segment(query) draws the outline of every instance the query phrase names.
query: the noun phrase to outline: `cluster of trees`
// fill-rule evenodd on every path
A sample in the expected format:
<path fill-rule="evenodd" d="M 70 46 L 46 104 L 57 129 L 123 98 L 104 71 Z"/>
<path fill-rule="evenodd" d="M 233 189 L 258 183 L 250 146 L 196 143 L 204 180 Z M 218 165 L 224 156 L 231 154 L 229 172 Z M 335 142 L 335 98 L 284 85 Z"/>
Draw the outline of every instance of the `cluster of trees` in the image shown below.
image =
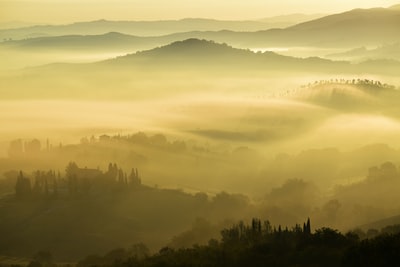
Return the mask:
<path fill-rule="evenodd" d="M 29 141 L 24 141 L 21 139 L 17 139 L 12 141 L 11 140 L 10 145 L 8 151 L 8 155 L 11 157 L 20 157 L 24 155 L 35 155 L 40 152 L 42 147 L 41 143 L 38 139 L 34 139 Z"/>
<path fill-rule="evenodd" d="M 80 142 L 84 145 L 94 144 L 100 142 L 100 143 L 115 142 L 119 142 L 123 141 L 135 144 L 150 146 L 154 146 L 162 148 L 168 148 L 177 151 L 184 151 L 187 147 L 186 142 L 177 140 L 173 141 L 169 141 L 165 135 L 161 134 L 148 135 L 142 132 L 137 132 L 137 133 L 125 136 L 117 135 L 109 136 L 111 135 L 102 135 L 97 138 L 93 135 L 90 139 L 86 137 L 81 138 Z"/>
<path fill-rule="evenodd" d="M 108 170 L 104 173 L 98 169 L 79 168 L 75 162 L 70 162 L 66 168 L 66 176 L 62 178 L 60 172 L 56 173 L 54 170 L 44 171 L 37 171 L 33 173 L 33 178 L 29 177 L 21 171 L 19 172 L 15 187 L 15 194 L 18 199 L 25 199 L 33 197 L 50 196 L 57 196 L 61 193 L 67 193 L 70 195 L 74 195 L 82 193 L 88 193 L 92 190 L 103 190 L 106 188 L 110 189 L 121 188 L 137 188 L 141 186 L 141 178 L 139 175 L 138 169 L 133 167 L 129 176 L 116 164 L 109 164 Z"/>
<path fill-rule="evenodd" d="M 391 179 L 398 179 L 399 177 L 398 169 L 397 169 L 396 165 L 391 162 L 386 162 L 382 164 L 380 165 L 382 166 L 374 166 L 368 169 L 368 172 L 367 179 L 371 181 L 379 180 L 379 181 Z"/>
<path fill-rule="evenodd" d="M 57 196 L 59 192 L 59 182 L 62 181 L 60 172 L 56 173 L 54 170 L 44 171 L 39 170 L 33 173 L 33 179 L 30 178 L 25 174 L 21 171 L 19 172 L 16 183 L 15 188 L 16 197 L 19 199 L 24 199 L 33 197 L 37 197 L 46 196 L 46 197 L 53 196 Z"/>
<path fill-rule="evenodd" d="M 230 228 L 221 231 L 222 241 L 223 243 L 230 244 L 238 243 L 245 244 L 251 244 L 264 238 L 266 238 L 272 234 L 280 233 L 284 232 L 286 233 L 290 232 L 287 226 L 283 231 L 281 225 L 278 226 L 278 228 L 272 226 L 268 220 L 263 222 L 259 219 L 253 217 L 251 225 L 247 225 L 242 221 Z M 296 233 L 307 235 L 311 235 L 311 230 L 310 219 L 308 219 L 306 223 L 303 224 L 303 228 L 301 225 L 297 224 L 293 227 L 291 231 Z"/>
<path fill-rule="evenodd" d="M 76 267 L 147 267 L 170 266 L 176 267 L 205 266 L 209 267 L 276 266 L 330 266 L 334 267 L 347 266 L 355 267 L 362 266 L 398 266 L 400 259 L 400 225 L 394 225 L 386 227 L 374 237 L 366 238 L 360 238 L 359 233 L 354 231 L 343 234 L 331 228 L 320 228 L 312 232 L 309 218 L 302 226 L 298 224 L 291 228 L 278 226 L 274 227 L 269 222 L 254 218 L 249 225 L 242 222 L 221 231 L 221 240 L 211 239 L 207 245 L 194 245 L 190 248 L 175 249 L 170 247 L 163 247 L 156 253 L 152 255 L 146 245 L 142 243 L 138 243 L 126 248 L 114 249 L 102 256 L 96 255 L 90 255 L 77 262 Z M 56 267 L 57 265 L 50 252 L 40 251 L 34 255 L 27 267 Z"/>
<path fill-rule="evenodd" d="M 119 142 L 127 142 L 132 144 L 136 144 L 144 146 L 148 146 L 166 149 L 177 152 L 181 152 L 187 150 L 187 145 L 185 141 L 177 140 L 172 141 L 167 139 L 165 135 L 160 133 L 152 135 L 149 135 L 143 132 L 138 132 L 136 133 L 124 136 L 120 135 L 108 135 L 104 134 L 97 137 L 93 136 L 89 137 L 84 137 L 80 139 L 80 145 L 86 145 L 103 144 Z M 26 158 L 37 157 L 42 151 L 49 151 L 63 147 L 62 142 L 57 146 L 53 146 L 47 138 L 44 146 L 37 138 L 30 140 L 15 139 L 11 141 L 8 148 L 8 156 L 11 158 Z"/>
<path fill-rule="evenodd" d="M 137 168 L 132 168 L 129 178 L 126 172 L 115 163 L 109 163 L 108 170 L 104 173 L 98 169 L 79 168 L 75 162 L 71 162 L 67 165 L 66 172 L 66 180 L 69 194 L 73 195 L 81 193 L 86 194 L 92 191 L 102 191 L 112 189 L 122 189 L 130 187 L 134 187 L 135 188 L 141 186 L 141 179 L 138 172 Z"/>
<path fill-rule="evenodd" d="M 384 84 L 379 81 L 374 80 L 370 79 L 361 79 L 357 78 L 359 79 L 335 79 L 325 80 L 315 81 L 313 84 L 311 83 L 308 84 L 307 87 L 312 87 L 317 85 L 332 84 L 350 84 L 357 85 L 372 86 L 385 89 L 395 89 L 395 86 L 384 83 Z"/>
<path fill-rule="evenodd" d="M 56 176 L 56 172 L 52 170 L 50 170 L 47 172 L 37 170 L 34 174 L 34 183 L 32 191 L 33 194 L 37 196 L 41 195 L 45 194 L 44 195 L 48 196 L 52 193 L 54 195 L 58 195 L 58 182 L 59 181 L 61 176 L 59 171 L 57 175 Z"/>
<path fill-rule="evenodd" d="M 22 171 L 20 171 L 18 176 L 15 188 L 16 197 L 20 199 L 29 197 L 30 195 L 31 197 L 32 191 L 31 181 L 29 178 L 25 177 Z"/>

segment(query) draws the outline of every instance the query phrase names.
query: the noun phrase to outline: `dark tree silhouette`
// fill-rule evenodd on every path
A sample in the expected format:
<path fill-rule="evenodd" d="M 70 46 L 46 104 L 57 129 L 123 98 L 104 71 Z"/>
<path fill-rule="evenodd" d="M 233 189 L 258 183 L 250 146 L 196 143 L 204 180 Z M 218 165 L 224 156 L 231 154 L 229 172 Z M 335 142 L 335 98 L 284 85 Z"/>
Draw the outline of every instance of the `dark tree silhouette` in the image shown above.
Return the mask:
<path fill-rule="evenodd" d="M 24 177 L 24 176 L 21 170 L 18 175 L 15 189 L 16 193 L 16 197 L 20 199 L 28 198 L 31 194 L 32 193 L 31 182 L 29 178 Z"/>

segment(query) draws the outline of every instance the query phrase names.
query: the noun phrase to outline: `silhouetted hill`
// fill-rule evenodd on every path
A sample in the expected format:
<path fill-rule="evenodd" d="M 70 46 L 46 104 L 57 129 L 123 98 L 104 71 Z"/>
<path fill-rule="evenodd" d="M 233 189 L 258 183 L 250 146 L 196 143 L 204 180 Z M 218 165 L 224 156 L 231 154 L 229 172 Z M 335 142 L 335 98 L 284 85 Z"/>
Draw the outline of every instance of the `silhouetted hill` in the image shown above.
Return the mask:
<path fill-rule="evenodd" d="M 345 61 L 334 61 L 317 57 L 301 58 L 280 55 L 270 51 L 256 53 L 249 50 L 235 48 L 224 43 L 217 43 L 213 41 L 191 38 L 186 40 L 174 42 L 170 44 L 152 49 L 131 54 L 106 61 L 101 64 L 106 63 L 116 65 L 144 66 L 149 65 L 153 67 L 160 67 L 165 68 L 166 63 L 171 68 L 189 67 L 191 66 L 200 67 L 205 65 L 208 67 L 225 67 L 220 69 L 221 71 L 234 69 L 239 70 L 251 69 L 277 71 L 323 72 L 338 73 L 384 73 L 390 75 L 395 75 L 399 74 L 400 68 L 400 62 L 394 60 L 390 61 L 384 60 L 366 61 L 359 64 L 351 64 Z"/>
<path fill-rule="evenodd" d="M 177 41 L 167 45 L 153 49 L 139 52 L 135 54 L 129 55 L 124 58 L 129 59 L 136 57 L 147 58 L 149 59 L 154 58 L 160 59 L 165 58 L 196 58 L 206 60 L 204 59 L 210 58 L 214 59 L 219 58 L 230 58 L 234 57 L 239 58 L 253 57 L 256 55 L 254 53 L 248 50 L 239 49 L 231 47 L 226 44 L 222 44 L 216 43 L 212 41 L 195 39 L 196 38 L 192 38 L 185 40 L 181 41 Z M 282 57 L 278 55 L 273 53 L 269 53 L 278 57 Z M 121 60 L 122 58 L 116 59 Z"/>
<path fill-rule="evenodd" d="M 232 47 L 226 44 L 222 44 L 211 41 L 192 38 L 185 40 L 176 42 L 157 48 L 132 54 L 103 62 L 115 65 L 123 64 L 125 67 L 128 63 L 132 66 L 139 64 L 143 65 L 150 65 L 154 67 L 162 67 L 168 64 L 172 68 L 188 67 L 192 66 L 199 67 L 206 65 L 208 68 L 213 67 L 223 67 L 227 69 L 235 69 L 239 70 L 260 68 L 265 70 L 269 69 L 275 71 L 297 69 L 300 71 L 306 71 L 312 69 L 316 70 L 322 67 L 331 70 L 339 65 L 345 67 L 349 64 L 345 62 L 334 62 L 329 60 L 318 58 L 311 58 L 303 59 L 279 55 L 273 52 L 267 51 L 263 53 L 256 53 L 249 50 L 240 49 Z"/>
<path fill-rule="evenodd" d="M 220 71 L 240 71 L 249 70 L 283 72 L 292 71 L 301 72 L 328 73 L 383 73 L 389 75 L 398 75 L 400 70 L 400 62 L 392 60 L 380 60 L 368 61 L 357 64 L 351 64 L 345 61 L 334 61 L 317 57 L 301 58 L 280 55 L 271 51 L 261 52 L 256 52 L 246 49 L 235 48 L 227 44 L 203 39 L 189 38 L 151 49 L 138 52 L 96 63 L 84 64 L 52 64 L 37 68 L 38 72 L 40 69 L 55 72 L 59 69 L 66 69 L 70 70 L 79 69 L 79 73 L 84 70 L 92 72 L 96 70 L 95 65 L 100 66 L 105 66 L 109 65 L 134 68 L 139 68 L 148 67 L 169 70 L 180 68 L 189 68 L 193 67 L 208 70 L 208 68 L 219 68 Z M 61 40 L 53 40 L 62 47 L 66 45 L 69 41 L 78 47 L 81 47 L 73 41 L 83 38 L 87 41 L 84 49 L 88 49 L 97 42 L 102 40 L 109 43 L 109 47 L 120 45 L 118 40 L 129 40 L 133 47 L 143 45 L 140 41 L 136 42 L 138 37 L 127 36 L 117 33 L 109 33 L 101 36 L 67 37 L 50 37 L 51 43 L 53 38 L 65 38 L 65 43 Z M 129 50 L 128 44 L 124 49 Z"/>

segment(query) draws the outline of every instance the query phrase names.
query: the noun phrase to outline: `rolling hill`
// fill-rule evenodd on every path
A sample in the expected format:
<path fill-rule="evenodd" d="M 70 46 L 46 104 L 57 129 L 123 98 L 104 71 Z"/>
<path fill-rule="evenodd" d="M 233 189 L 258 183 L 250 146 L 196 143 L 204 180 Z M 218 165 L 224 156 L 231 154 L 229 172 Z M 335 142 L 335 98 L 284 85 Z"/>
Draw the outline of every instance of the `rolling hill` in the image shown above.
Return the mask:
<path fill-rule="evenodd" d="M 181 41 L 177 41 L 167 45 L 144 51 L 140 51 L 136 53 L 104 61 L 96 64 L 104 65 L 123 66 L 150 66 L 153 68 L 165 68 L 165 65 L 172 69 L 179 68 L 188 68 L 192 67 L 196 69 L 206 68 L 205 70 L 212 68 L 218 68 L 221 70 L 233 70 L 237 71 L 250 70 L 293 71 L 308 71 L 312 70 L 316 71 L 322 68 L 327 71 L 343 70 L 351 66 L 346 62 L 333 61 L 319 58 L 308 58 L 304 59 L 280 55 L 270 51 L 256 53 L 249 50 L 235 48 L 224 43 L 218 43 L 208 40 L 192 38 Z"/>
<path fill-rule="evenodd" d="M 170 71 L 178 69 L 203 69 L 207 71 L 211 68 L 217 68 L 222 71 L 251 71 L 298 72 L 340 74 L 349 74 L 370 73 L 392 75 L 398 75 L 400 71 L 400 62 L 395 60 L 371 60 L 355 64 L 345 61 L 335 61 L 318 57 L 300 58 L 285 56 L 270 51 L 262 52 L 254 52 L 248 49 L 236 48 L 227 44 L 204 39 L 190 38 L 183 40 L 174 42 L 151 49 L 144 50 L 110 59 L 93 63 L 81 64 L 65 64 L 61 63 L 45 65 L 44 66 L 31 69 L 31 71 L 47 70 L 56 71 L 61 68 L 85 70 L 91 72 L 98 67 L 120 67 L 126 69 L 141 69 L 147 67 L 157 70 Z M 116 33 L 111 33 L 100 37 L 98 36 L 84 37 L 91 41 L 86 44 L 87 48 L 92 44 L 99 40 L 105 40 L 111 45 L 117 45 L 118 41 L 109 40 L 113 38 L 128 40 L 136 44 L 140 44 L 140 40 L 136 43 L 136 37 L 127 36 Z M 68 37 L 67 40 L 73 41 L 76 37 Z M 62 42 L 57 43 L 62 46 Z"/>
<path fill-rule="evenodd" d="M 258 79 L 265 79 L 269 76 L 285 78 L 307 74 L 336 76 L 351 75 L 355 77 L 367 73 L 399 76 L 400 72 L 400 61 L 370 61 L 357 64 L 351 64 L 345 61 L 334 61 L 315 57 L 307 58 L 297 58 L 281 55 L 268 51 L 263 53 L 231 47 L 226 44 L 220 44 L 213 41 L 201 40 L 191 38 L 152 49 L 93 63 L 75 64 L 57 63 L 3 73 L 0 80 L 1 91 L 5 96 L 13 98 L 62 97 L 68 98 L 72 95 L 83 97 L 117 98 L 154 96 L 155 92 L 160 95 L 166 95 L 176 92 L 187 92 L 204 88 L 204 83 L 212 83 L 218 80 L 224 79 L 253 82 Z M 217 91 L 222 89 L 209 85 L 205 88 L 213 88 Z M 157 86 L 153 86 L 156 80 L 161 82 Z M 148 90 L 155 90 L 149 95 Z"/>

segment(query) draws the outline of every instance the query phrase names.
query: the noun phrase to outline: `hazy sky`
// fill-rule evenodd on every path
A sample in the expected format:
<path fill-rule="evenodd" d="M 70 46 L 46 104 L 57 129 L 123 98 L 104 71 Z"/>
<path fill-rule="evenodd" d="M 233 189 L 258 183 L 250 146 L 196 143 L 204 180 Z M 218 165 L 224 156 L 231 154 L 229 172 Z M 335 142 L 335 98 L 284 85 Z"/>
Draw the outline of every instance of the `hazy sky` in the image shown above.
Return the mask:
<path fill-rule="evenodd" d="M 167 19 L 176 19 L 188 17 L 199 17 L 223 19 L 243 19 L 262 18 L 275 15 L 295 13 L 332 13 L 360 7 L 364 8 L 381 6 L 385 7 L 399 3 L 400 0 L 336 0 L 332 1 L 322 0 L 281 0 L 277 1 L 255 0 L 200 0 L 196 1 L 182 0 L 0 0 L 0 22 L 13 21 L 60 23 L 101 19 L 124 20 L 144 20 Z"/>

